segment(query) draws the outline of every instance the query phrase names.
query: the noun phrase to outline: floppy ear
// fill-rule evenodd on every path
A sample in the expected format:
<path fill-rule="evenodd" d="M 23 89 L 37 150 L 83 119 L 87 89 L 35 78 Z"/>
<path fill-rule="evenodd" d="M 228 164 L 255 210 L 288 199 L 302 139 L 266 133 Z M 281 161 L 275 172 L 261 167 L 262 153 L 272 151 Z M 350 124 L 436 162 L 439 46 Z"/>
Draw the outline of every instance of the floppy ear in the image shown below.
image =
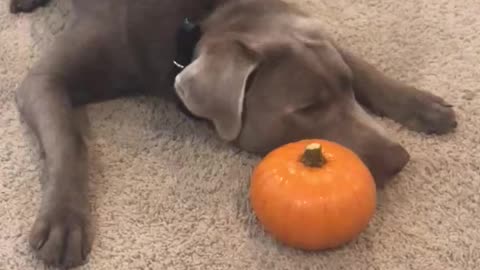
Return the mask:
<path fill-rule="evenodd" d="M 242 117 L 244 98 L 248 79 L 255 69 L 257 65 L 256 57 L 249 53 L 248 49 L 239 42 L 231 41 L 233 42 L 223 42 L 216 44 L 205 44 L 200 49 L 198 57 L 177 76 L 175 83 L 175 89 L 178 95 L 188 109 L 195 115 L 212 121 L 220 137 L 225 140 L 230 141 L 236 139 L 240 132 L 242 127 Z"/>

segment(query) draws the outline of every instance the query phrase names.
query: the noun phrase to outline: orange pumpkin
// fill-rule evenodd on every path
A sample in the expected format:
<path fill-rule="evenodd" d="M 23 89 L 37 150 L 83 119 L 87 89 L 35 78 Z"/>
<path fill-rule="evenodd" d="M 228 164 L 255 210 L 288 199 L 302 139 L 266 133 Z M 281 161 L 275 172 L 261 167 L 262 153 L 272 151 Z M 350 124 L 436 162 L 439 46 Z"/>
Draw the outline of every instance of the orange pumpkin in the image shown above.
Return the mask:
<path fill-rule="evenodd" d="M 358 156 L 348 149 L 335 143 L 323 140 L 305 140 L 285 145 L 269 153 L 257 166 L 253 172 L 250 189 L 250 199 L 253 210 L 265 229 L 281 242 L 290 246 L 306 250 L 318 250 L 336 248 L 356 238 L 367 226 L 374 214 L 376 205 L 376 187 L 371 173 Z"/>

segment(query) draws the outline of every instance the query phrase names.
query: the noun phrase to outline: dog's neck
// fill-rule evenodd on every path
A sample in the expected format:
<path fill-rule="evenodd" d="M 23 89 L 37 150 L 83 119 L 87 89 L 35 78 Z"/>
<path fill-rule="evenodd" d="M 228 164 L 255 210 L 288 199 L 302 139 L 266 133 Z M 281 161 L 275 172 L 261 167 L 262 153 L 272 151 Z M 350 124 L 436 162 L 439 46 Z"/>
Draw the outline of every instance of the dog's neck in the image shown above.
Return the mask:
<path fill-rule="evenodd" d="M 185 18 L 185 19 L 177 32 L 176 45 L 177 43 L 177 49 L 175 58 L 173 62 L 175 70 L 179 73 L 188 65 L 190 64 L 193 59 L 194 50 L 201 37 L 202 32 L 200 26 L 189 18 Z"/>
<path fill-rule="evenodd" d="M 181 72 L 186 66 L 190 64 L 193 59 L 193 57 L 196 46 L 200 39 L 202 34 L 201 23 L 204 18 L 185 18 L 179 28 L 177 32 L 176 45 L 177 43 L 177 50 L 175 60 L 173 61 L 174 67 L 177 72 Z M 232 0 L 212 0 L 208 2 L 207 11 L 206 18 L 218 8 L 226 4 Z"/>

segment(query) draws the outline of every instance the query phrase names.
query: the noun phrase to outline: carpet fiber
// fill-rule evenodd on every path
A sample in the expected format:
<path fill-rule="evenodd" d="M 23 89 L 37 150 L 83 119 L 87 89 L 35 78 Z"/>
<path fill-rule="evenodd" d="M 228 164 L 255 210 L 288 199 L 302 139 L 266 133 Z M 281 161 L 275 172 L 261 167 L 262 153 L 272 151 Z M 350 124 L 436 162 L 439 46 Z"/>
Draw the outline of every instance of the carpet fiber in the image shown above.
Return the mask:
<path fill-rule="evenodd" d="M 299 4 L 323 20 L 327 29 L 346 45 L 376 64 L 390 75 L 442 96 L 455 105 L 460 125 L 456 133 L 440 137 L 415 134 L 388 120 L 378 119 L 389 133 L 406 147 L 412 156 L 411 162 L 378 196 L 378 211 L 369 228 L 354 242 L 338 250 L 319 253 L 305 253 L 278 245 L 260 229 L 248 206 L 247 197 L 249 174 L 258 159 L 221 142 L 209 128 L 185 117 L 172 106 L 160 101 L 141 98 L 115 101 L 87 107 L 90 134 L 88 141 L 91 163 L 91 199 L 97 233 L 89 264 L 81 269 L 330 269 L 382 270 L 413 269 L 478 269 L 480 262 L 480 143 L 480 16 L 480 2 L 476 0 L 451 1 L 447 0 L 297 0 Z M 38 152 L 29 132 L 20 121 L 13 100 L 14 90 L 42 50 L 51 43 L 53 35 L 61 30 L 69 10 L 69 1 L 58 1 L 34 14 L 15 16 L 8 14 L 8 0 L 2 0 L 0 6 L 0 269 L 43 269 L 42 264 L 34 258 L 27 244 L 28 232 L 38 209 L 40 164 Z"/>

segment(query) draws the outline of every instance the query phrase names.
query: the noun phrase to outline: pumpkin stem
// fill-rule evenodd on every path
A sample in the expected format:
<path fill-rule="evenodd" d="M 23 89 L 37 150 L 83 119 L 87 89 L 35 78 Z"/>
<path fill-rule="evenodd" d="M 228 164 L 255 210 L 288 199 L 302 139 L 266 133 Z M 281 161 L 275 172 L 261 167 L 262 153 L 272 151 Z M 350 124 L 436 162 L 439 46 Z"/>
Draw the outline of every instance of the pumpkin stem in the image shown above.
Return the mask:
<path fill-rule="evenodd" d="M 318 168 L 324 165 L 326 161 L 322 153 L 322 148 L 320 144 L 318 143 L 312 143 L 307 146 L 301 160 L 304 165 L 308 167 L 316 167 Z"/>

